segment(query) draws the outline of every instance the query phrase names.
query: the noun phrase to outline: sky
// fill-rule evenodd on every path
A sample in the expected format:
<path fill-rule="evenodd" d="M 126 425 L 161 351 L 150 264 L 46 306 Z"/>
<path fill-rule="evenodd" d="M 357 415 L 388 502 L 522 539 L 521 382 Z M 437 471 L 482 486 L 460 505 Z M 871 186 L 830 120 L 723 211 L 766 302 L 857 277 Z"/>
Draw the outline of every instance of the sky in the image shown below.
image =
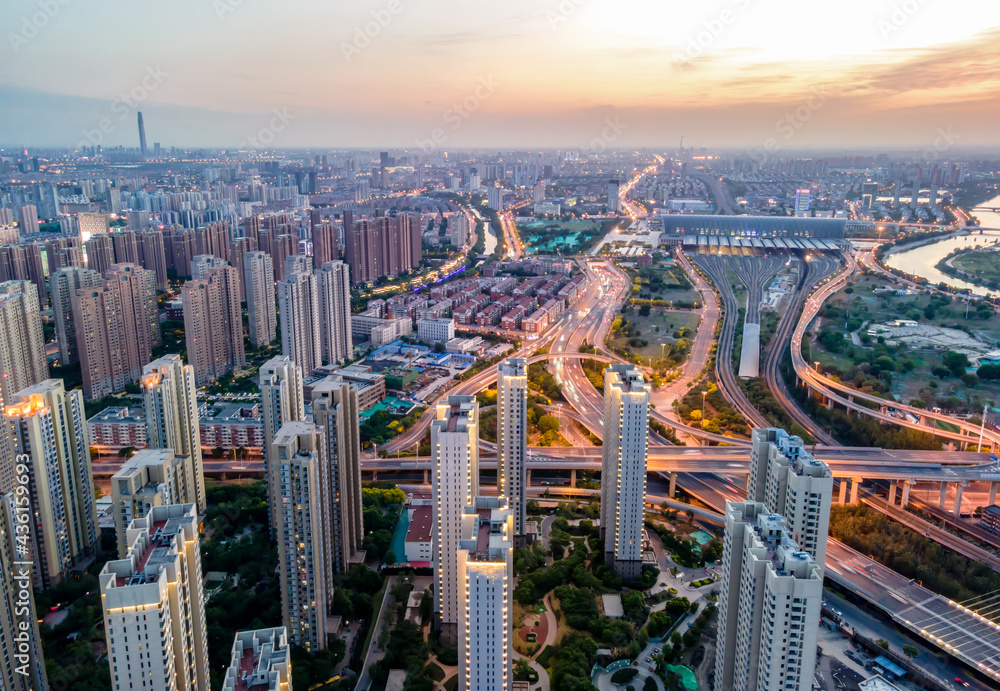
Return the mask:
<path fill-rule="evenodd" d="M 794 0 L 511 0 L 495 3 L 443 0 L 5 0 L 0 7 L 0 146 L 137 145 L 135 110 L 143 111 L 149 145 L 226 147 L 491 148 L 587 148 L 599 150 L 677 145 L 755 149 L 980 147 L 1000 145 L 1000 1 L 983 0 L 841 0 L 835 3 Z"/>

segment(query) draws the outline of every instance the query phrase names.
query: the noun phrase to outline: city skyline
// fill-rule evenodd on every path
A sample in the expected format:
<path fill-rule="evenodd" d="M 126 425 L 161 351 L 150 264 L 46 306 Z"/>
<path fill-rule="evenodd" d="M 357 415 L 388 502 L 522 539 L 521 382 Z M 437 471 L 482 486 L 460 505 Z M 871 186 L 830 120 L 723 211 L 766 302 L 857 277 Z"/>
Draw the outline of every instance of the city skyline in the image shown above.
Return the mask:
<path fill-rule="evenodd" d="M 960 146 L 1000 145 L 990 123 L 997 106 L 995 69 L 1000 6 L 970 0 L 942 5 L 846 2 L 835 13 L 778 0 L 759 5 L 746 0 L 730 0 L 709 6 L 666 8 L 643 3 L 570 0 L 542 5 L 521 0 L 488 9 L 441 1 L 412 10 L 401 0 L 358 3 L 340 9 L 309 1 L 276 13 L 236 0 L 142 8 L 111 1 L 92 12 L 58 4 L 42 21 L 36 4 L 23 2 L 0 8 L 10 54 L 0 69 L 0 125 L 9 138 L 2 146 L 139 146 L 137 111 L 143 111 L 148 142 L 180 147 L 280 147 L 421 147 L 421 141 L 442 150 L 466 147 L 591 147 L 596 139 L 608 148 L 675 145 L 684 134 L 691 146 L 752 147 L 775 135 L 788 147 L 927 146 L 939 128 L 956 133 Z M 217 48 L 212 70 L 205 70 L 201 53 L 176 54 L 170 27 Z M 120 33 L 114 45 L 95 39 L 77 56 L 79 35 L 98 36 L 104 28 L 132 21 L 164 31 Z M 291 35 L 283 62 L 244 55 L 241 45 Z M 791 115 L 792 136 L 786 141 L 778 122 Z M 133 56 L 129 61 L 112 61 L 112 50 Z"/>

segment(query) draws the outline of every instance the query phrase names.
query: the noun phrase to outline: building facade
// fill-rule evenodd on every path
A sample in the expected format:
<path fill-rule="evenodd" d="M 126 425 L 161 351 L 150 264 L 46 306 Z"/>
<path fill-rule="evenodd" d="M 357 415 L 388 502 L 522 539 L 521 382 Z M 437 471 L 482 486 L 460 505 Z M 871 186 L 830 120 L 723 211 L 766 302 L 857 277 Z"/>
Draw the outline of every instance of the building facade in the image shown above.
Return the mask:
<path fill-rule="evenodd" d="M 527 361 L 517 357 L 500 363 L 497 368 L 497 439 L 499 495 L 506 497 L 513 517 L 513 536 L 521 539 L 526 533 L 526 502 L 525 498 L 527 482 L 526 472 L 527 438 Z"/>
<path fill-rule="evenodd" d="M 436 526 L 432 547 L 435 577 L 434 600 L 435 622 L 444 640 L 457 646 L 460 602 L 456 552 L 462 532 L 462 518 L 466 507 L 473 504 L 479 488 L 478 443 L 479 409 L 476 397 L 453 395 L 436 407 L 436 419 L 431 422 L 432 482 L 432 501 L 435 508 Z"/>
<path fill-rule="evenodd" d="M 229 665 L 223 682 L 222 691 L 292 691 L 291 650 L 289 646 L 287 631 L 284 627 L 236 632 Z"/>
<path fill-rule="evenodd" d="M 158 691 L 210 691 L 209 666 L 197 512 L 193 503 L 154 507 L 147 516 L 133 520 L 126 532 L 129 549 L 124 559 L 107 562 L 99 575 L 111 680 L 114 691 L 133 691 L 144 687 Z"/>
<path fill-rule="evenodd" d="M 224 265 L 198 268 L 199 278 L 186 282 L 181 292 L 188 361 L 194 369 L 196 385 L 202 386 L 224 375 L 246 366 L 240 295 L 240 278 L 235 268 Z"/>
<path fill-rule="evenodd" d="M 251 346 L 257 348 L 271 343 L 275 340 L 277 322 L 274 271 L 271 256 L 264 252 L 255 251 L 246 253 L 243 259 L 243 281 L 249 321 L 249 334 Z"/>
<path fill-rule="evenodd" d="M 322 348 L 317 280 L 312 272 L 295 274 L 278 282 L 277 287 L 282 345 L 282 354 L 291 358 L 302 371 L 304 376 L 310 374 L 322 364 Z"/>
<path fill-rule="evenodd" d="M 286 356 L 275 356 L 266 362 L 260 369 L 260 386 L 266 464 L 265 476 L 268 493 L 272 535 L 276 534 L 279 510 L 281 505 L 279 491 L 278 462 L 273 445 L 277 433 L 286 422 L 305 420 L 302 374 L 292 359 Z"/>
<path fill-rule="evenodd" d="M 636 578 L 641 574 L 642 560 L 642 537 L 647 459 L 649 398 L 650 388 L 639 369 L 632 365 L 612 365 L 605 370 L 605 400 L 603 444 L 602 449 L 601 531 L 604 539 L 606 559 L 609 565 L 625 578 Z"/>
<path fill-rule="evenodd" d="M 340 261 L 330 261 L 315 271 L 318 294 L 319 319 L 322 360 L 324 364 L 340 364 L 352 358 L 353 352 L 351 317 L 350 272 L 348 265 Z"/>
<path fill-rule="evenodd" d="M 79 361 L 76 331 L 73 318 L 72 299 L 78 289 L 95 288 L 101 286 L 102 278 L 98 272 L 78 267 L 63 267 L 50 274 L 49 286 L 56 338 L 60 351 L 60 362 L 64 365 L 74 364 Z"/>

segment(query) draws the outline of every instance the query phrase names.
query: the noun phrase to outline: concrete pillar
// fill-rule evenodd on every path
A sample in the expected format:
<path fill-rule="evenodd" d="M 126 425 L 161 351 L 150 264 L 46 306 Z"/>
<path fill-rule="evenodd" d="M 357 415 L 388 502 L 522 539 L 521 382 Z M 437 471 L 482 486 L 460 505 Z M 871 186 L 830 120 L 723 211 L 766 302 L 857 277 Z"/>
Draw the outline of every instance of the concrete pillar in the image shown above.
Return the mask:
<path fill-rule="evenodd" d="M 849 482 L 848 478 L 840 478 L 839 487 L 839 504 L 843 506 L 846 502 L 848 483 Z"/>
<path fill-rule="evenodd" d="M 532 473 L 531 469 L 526 469 L 526 487 L 530 487 L 532 483 Z"/>
<path fill-rule="evenodd" d="M 956 483 L 956 494 L 954 506 L 954 515 L 957 520 L 961 517 L 961 512 L 963 491 L 964 487 L 962 483 Z"/>
<path fill-rule="evenodd" d="M 947 496 L 947 484 L 945 481 L 941 481 L 940 486 L 939 509 L 944 510 Z"/>
<path fill-rule="evenodd" d="M 850 502 L 853 506 L 858 503 L 858 497 L 859 489 L 861 484 L 862 478 L 856 477 L 851 479 L 851 493 Z"/>
<path fill-rule="evenodd" d="M 888 504 L 891 506 L 895 506 L 896 502 L 897 486 L 897 481 L 895 480 L 890 481 L 890 486 L 888 498 Z"/>
<path fill-rule="evenodd" d="M 430 484 L 430 480 L 429 469 L 425 469 L 423 472 L 423 483 L 426 484 Z"/>
<path fill-rule="evenodd" d="M 999 483 L 995 481 L 990 483 L 989 496 L 989 500 L 988 505 L 992 506 L 996 504 L 998 484 Z"/>
<path fill-rule="evenodd" d="M 677 475 L 677 471 L 670 472 L 669 481 L 669 494 L 670 498 L 675 498 L 676 487 Z"/>
<path fill-rule="evenodd" d="M 570 486 L 575 488 L 577 485 L 577 472 L 574 468 L 571 472 L 570 482 Z"/>
<path fill-rule="evenodd" d="M 903 484 L 903 491 L 902 495 L 901 508 L 905 509 L 908 505 L 910 490 L 913 482 L 909 480 L 905 480 Z"/>

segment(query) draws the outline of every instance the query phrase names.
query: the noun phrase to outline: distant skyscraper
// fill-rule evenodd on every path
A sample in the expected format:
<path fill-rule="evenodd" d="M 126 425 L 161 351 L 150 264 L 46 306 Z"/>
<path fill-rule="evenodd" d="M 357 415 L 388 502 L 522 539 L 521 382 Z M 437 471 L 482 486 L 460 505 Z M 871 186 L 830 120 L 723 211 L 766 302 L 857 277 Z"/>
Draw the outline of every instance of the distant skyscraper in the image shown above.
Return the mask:
<path fill-rule="evenodd" d="M 242 312 L 239 293 L 239 278 L 235 268 L 225 265 L 213 268 L 200 270 L 201 279 L 186 282 L 181 292 L 183 307 L 185 336 L 189 363 L 194 367 L 196 386 L 202 386 L 246 365 L 242 323 Z"/>
<path fill-rule="evenodd" d="M 526 513 L 526 475 L 527 431 L 527 365 L 525 360 L 517 358 L 504 361 L 497 366 L 497 441 L 499 494 L 507 498 L 513 518 L 513 535 L 520 539 L 525 535 Z"/>
<path fill-rule="evenodd" d="M 334 573 L 346 573 L 349 562 L 361 548 L 363 538 L 359 416 L 357 391 L 347 382 L 321 382 L 313 389 L 312 406 L 316 425 L 323 430 L 327 451 L 330 479 L 324 486 L 330 491 L 325 503 L 331 513 L 330 533 L 328 537 L 331 547 L 330 563 Z"/>
<path fill-rule="evenodd" d="M 146 159 L 147 153 L 147 142 L 142 111 L 139 111 L 137 115 L 140 150 L 142 157 Z"/>
<path fill-rule="evenodd" d="M 205 512 L 206 503 L 201 445 L 200 441 L 198 409 L 193 368 L 189 365 L 184 365 L 179 355 L 166 355 L 144 366 L 142 379 L 147 425 L 148 449 L 170 449 L 178 456 L 187 457 L 175 482 L 180 496 L 174 498 L 184 503 L 195 503 L 200 514 Z"/>
<path fill-rule="evenodd" d="M 487 206 L 497 212 L 503 212 L 505 208 L 504 203 L 504 190 L 497 184 L 487 187 Z"/>
<path fill-rule="evenodd" d="M 442 639 L 455 646 L 460 638 L 457 627 L 460 619 L 459 585 L 456 554 L 462 534 L 462 518 L 466 507 L 472 505 L 479 490 L 478 438 L 479 420 L 479 407 L 475 397 L 453 395 L 437 405 L 436 418 L 431 424 L 432 474 L 432 500 L 436 515 L 436 526 L 432 538 L 432 552 L 436 582 L 434 590 L 435 625 L 442 631 Z"/>
<path fill-rule="evenodd" d="M 348 265 L 340 261 L 326 263 L 315 272 L 318 292 L 319 320 L 321 339 L 322 362 L 326 364 L 338 364 L 352 358 L 353 352 L 351 320 L 350 271 Z"/>
<path fill-rule="evenodd" d="M 916 165 L 914 168 L 914 172 L 912 188 L 911 205 L 912 210 L 918 207 L 919 194 L 922 182 L 922 169 L 920 165 Z"/>
<path fill-rule="evenodd" d="M 621 210 L 620 187 L 620 181 L 616 179 L 608 180 L 607 187 L 607 207 L 608 213 L 619 213 Z"/>
<path fill-rule="evenodd" d="M 292 671 L 287 630 L 283 627 L 237 632 L 233 645 L 229 667 L 223 681 L 222 691 L 292 691 Z"/>
<path fill-rule="evenodd" d="M 63 267 L 52 273 L 49 281 L 56 339 L 60 349 L 60 360 L 63 365 L 73 364 L 79 361 L 77 338 L 73 317 L 72 302 L 77 290 L 83 288 L 96 288 L 102 285 L 101 275 L 96 271 L 75 267 Z"/>
<path fill-rule="evenodd" d="M 749 501 L 727 503 L 726 511 L 715 669 L 715 691 L 755 690 L 760 691 L 810 691 L 815 671 L 817 640 L 823 590 L 823 576 L 821 567 L 793 541 L 783 517 L 770 512 L 764 504 Z"/>
<path fill-rule="evenodd" d="M 278 462 L 272 444 L 280 428 L 287 422 L 304 420 L 305 415 L 304 410 L 302 373 L 288 356 L 275 356 L 262 365 L 260 372 L 261 409 L 265 444 L 264 453 L 267 465 L 265 475 L 268 492 L 272 535 L 276 535 L 278 520 L 281 507 L 281 498 L 279 490 L 281 486 L 281 479 L 278 475 Z"/>
<path fill-rule="evenodd" d="M 468 240 L 470 222 L 464 211 L 459 211 L 454 213 L 449 217 L 447 229 L 448 230 L 450 243 L 453 247 L 461 247 L 465 245 Z"/>
<path fill-rule="evenodd" d="M 328 534 L 330 524 L 329 507 L 322 501 L 326 494 L 323 488 L 329 473 L 322 430 L 313 424 L 302 422 L 287 422 L 278 432 L 272 444 L 278 463 L 278 475 L 280 479 L 281 511 L 278 517 L 278 536 L 283 622 L 292 643 L 314 653 L 325 648 L 327 641 L 326 619 L 329 607 L 330 573 Z"/>
<path fill-rule="evenodd" d="M 413 222 L 409 214 L 401 214 L 395 217 L 382 216 L 371 219 L 364 219 L 345 226 L 345 260 L 350 266 L 350 278 L 355 284 L 372 282 L 383 276 L 395 277 L 421 264 L 421 230 L 419 222 Z"/>
<path fill-rule="evenodd" d="M 109 664 L 114 691 L 141 689 L 144 682 L 149 684 L 146 688 L 167 691 L 210 691 L 207 633 L 197 511 L 193 503 L 153 507 L 147 516 L 133 520 L 127 531 L 128 552 L 125 558 L 107 562 L 99 575 Z"/>
<path fill-rule="evenodd" d="M 84 242 L 84 249 L 87 259 L 87 267 L 103 274 L 108 271 L 115 262 L 114 247 L 114 243 L 110 234 L 99 234 L 92 237 L 88 240 Z"/>
<path fill-rule="evenodd" d="M 474 503 L 464 509 L 458 550 L 459 636 L 459 690 L 464 691 L 506 691 L 512 687 L 512 609 L 511 605 L 514 579 L 512 562 L 513 544 L 513 519 L 505 497 L 476 497 Z"/>
<path fill-rule="evenodd" d="M 247 253 L 243 258 L 243 270 L 244 286 L 248 312 L 249 334 L 251 347 L 258 348 L 269 344 L 275 340 L 277 319 L 275 304 L 276 297 L 273 265 L 270 255 L 264 252 L 255 251 Z"/>
<path fill-rule="evenodd" d="M 24 555 L 19 553 L 16 541 L 16 526 L 20 525 L 15 508 L 15 493 L 0 495 L 0 658 L 8 662 L 0 666 L 0 688 L 10 691 L 36 691 L 49 688 L 38 625 L 39 618 L 35 606 L 30 573 L 26 573 L 24 565 Z M 27 592 L 27 598 L 22 597 L 21 592 Z"/>
<path fill-rule="evenodd" d="M 809 553 L 821 568 L 825 565 L 826 548 L 833 491 L 833 479 L 829 467 L 824 463 L 815 459 L 805 448 L 800 437 L 791 437 L 781 428 L 753 429 L 750 469 L 747 497 L 748 501 L 761 502 L 772 511 L 783 515 L 787 522 L 791 536 L 801 549 Z"/>
<path fill-rule="evenodd" d="M 193 280 L 198 280 L 206 277 L 209 270 L 225 266 L 228 264 L 225 260 L 213 255 L 203 254 L 192 257 L 190 274 Z"/>
<path fill-rule="evenodd" d="M 316 276 L 312 273 L 299 273 L 278 282 L 277 288 L 282 345 L 282 354 L 291 357 L 302 371 L 306 377 L 322 364 L 322 345 L 319 318 L 318 289 Z"/>
<path fill-rule="evenodd" d="M 25 456 L 30 481 L 29 504 L 32 517 L 29 559 L 34 565 L 32 577 L 37 591 L 54 586 L 69 575 L 71 568 L 87 565 L 97 554 L 98 534 L 87 430 L 82 394 L 79 390 L 65 391 L 62 380 L 50 379 L 16 393 L 6 409 L 6 420 L 13 425 L 14 453 Z"/>
<path fill-rule="evenodd" d="M 794 213 L 796 217 L 804 217 L 808 216 L 810 203 L 811 191 L 810 189 L 798 189 L 796 191 L 794 205 Z"/>
<path fill-rule="evenodd" d="M 0 282 L 0 405 L 8 405 L 16 392 L 48 379 L 48 372 L 40 311 L 36 286 L 28 280 Z M 0 487 L 0 493 L 10 490 L 5 487 Z"/>
<path fill-rule="evenodd" d="M 139 265 L 139 252 L 136 232 L 125 230 L 127 231 L 120 231 L 110 234 L 112 241 L 115 260 L 115 263 L 121 264 L 125 263 Z"/>
<path fill-rule="evenodd" d="M 532 200 L 534 204 L 541 203 L 545 201 L 546 188 L 544 180 L 539 179 L 534 183 L 533 190 L 533 198 Z"/>
<path fill-rule="evenodd" d="M 625 578 L 636 578 L 641 575 L 642 559 L 641 551 L 647 464 L 648 418 L 650 388 L 639 369 L 633 365 L 612 365 L 605 370 L 605 399 L 602 471 L 601 531 L 604 537 L 606 561 Z"/>

